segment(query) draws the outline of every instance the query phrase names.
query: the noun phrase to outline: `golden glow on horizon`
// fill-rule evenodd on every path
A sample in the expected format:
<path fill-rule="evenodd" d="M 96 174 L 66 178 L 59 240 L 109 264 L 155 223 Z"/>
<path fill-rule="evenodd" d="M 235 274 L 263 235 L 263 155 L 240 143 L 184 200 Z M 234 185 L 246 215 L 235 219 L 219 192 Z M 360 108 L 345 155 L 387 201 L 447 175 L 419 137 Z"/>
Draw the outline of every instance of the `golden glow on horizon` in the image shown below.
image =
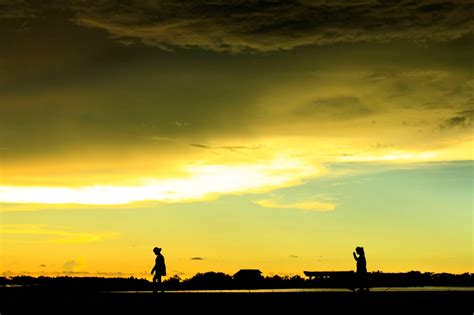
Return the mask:
<path fill-rule="evenodd" d="M 300 160 L 281 157 L 266 163 L 235 165 L 194 165 L 187 168 L 188 178 L 150 179 L 143 180 L 143 184 L 134 186 L 115 186 L 103 185 L 85 186 L 76 188 L 60 187 L 28 187 L 0 186 L 0 201 L 6 203 L 71 204 L 98 205 L 117 205 L 145 201 L 179 202 L 195 200 L 203 200 L 211 198 L 215 195 L 251 192 L 262 192 L 272 189 L 298 183 L 319 173 L 318 169 Z"/>
<path fill-rule="evenodd" d="M 355 149 L 362 144 L 355 142 L 351 146 L 348 139 L 338 139 L 337 143 L 344 149 L 336 150 L 327 138 L 315 143 L 315 139 L 291 138 L 265 139 L 272 145 L 250 155 L 236 156 L 234 152 L 224 152 L 214 157 L 200 160 L 199 155 L 193 154 L 187 161 L 181 157 L 178 164 L 172 166 L 171 159 L 166 163 L 174 169 L 174 175 L 154 171 L 148 176 L 135 174 L 131 177 L 123 175 L 118 182 L 111 183 L 104 180 L 109 177 L 107 173 L 97 174 L 80 186 L 70 185 L 48 185 L 48 180 L 43 184 L 28 183 L 16 185 L 6 184 L 0 186 L 0 200 L 3 210 L 23 210 L 19 205 L 43 205 L 126 205 L 136 204 L 149 201 L 155 201 L 172 203 L 209 200 L 223 194 L 233 194 L 265 192 L 280 188 L 301 184 L 304 180 L 317 176 L 325 175 L 326 171 L 320 165 L 329 162 L 359 162 L 412 163 L 472 159 L 472 137 L 465 138 L 462 142 L 449 143 L 435 151 L 410 151 L 379 149 Z M 335 206 L 330 203 L 293 204 L 289 205 L 273 204 L 267 200 L 256 203 L 264 207 L 281 207 L 323 211 L 333 210 Z M 278 156 L 269 160 L 269 156 Z M 286 152 L 278 155 L 278 151 Z"/>

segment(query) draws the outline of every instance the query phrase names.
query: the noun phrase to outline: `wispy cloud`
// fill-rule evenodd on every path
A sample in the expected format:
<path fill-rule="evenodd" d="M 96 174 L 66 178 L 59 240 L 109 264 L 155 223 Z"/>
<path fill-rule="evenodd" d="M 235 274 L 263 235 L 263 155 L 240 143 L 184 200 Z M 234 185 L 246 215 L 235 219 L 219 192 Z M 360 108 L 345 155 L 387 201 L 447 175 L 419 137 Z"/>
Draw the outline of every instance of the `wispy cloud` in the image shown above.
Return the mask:
<path fill-rule="evenodd" d="M 387 154 L 382 153 L 377 155 L 363 155 L 361 154 L 356 156 L 354 155 L 343 156 L 339 157 L 339 161 L 350 162 L 401 162 L 410 161 L 414 162 L 419 161 L 424 162 L 432 160 L 435 161 L 438 155 L 438 152 L 420 152 L 422 153 L 414 152 L 410 152 L 392 151 Z"/>
<path fill-rule="evenodd" d="M 470 117 L 466 116 L 456 116 L 447 119 L 443 121 L 440 125 L 440 129 L 443 130 L 447 130 L 455 128 L 464 128 L 464 129 L 472 127 L 472 125 Z"/>
<path fill-rule="evenodd" d="M 254 201 L 257 205 L 267 208 L 274 208 L 293 209 L 297 209 L 311 211 L 331 211 L 336 208 L 336 204 L 327 202 L 311 201 L 303 201 L 291 203 L 281 203 L 275 198 L 272 199 L 265 199 Z"/>
<path fill-rule="evenodd" d="M 215 146 L 193 143 L 189 146 L 205 149 L 222 149 L 234 152 L 240 152 L 244 150 L 257 150 L 265 148 L 265 146 L 260 144 L 258 145 L 249 146 L 239 145 L 221 145 Z"/>
<path fill-rule="evenodd" d="M 201 257 L 193 257 L 189 259 L 191 260 L 198 261 L 205 260 L 205 258 Z"/>
<path fill-rule="evenodd" d="M 153 141 L 171 142 L 178 142 L 178 139 L 170 137 L 154 136 L 152 138 Z"/>
<path fill-rule="evenodd" d="M 190 146 L 200 148 L 207 149 L 211 147 L 201 144 L 190 144 Z"/>
<path fill-rule="evenodd" d="M 345 120 L 368 116 L 377 110 L 370 108 L 357 97 L 352 95 L 349 96 L 345 95 L 337 95 L 325 98 L 317 98 L 294 109 L 293 115 L 309 116 L 313 116 L 317 115 L 324 118 L 334 120 Z"/>
<path fill-rule="evenodd" d="M 270 161 L 253 164 L 229 165 L 195 165 L 188 168 L 188 178 L 152 179 L 144 181 L 143 185 L 129 186 L 102 186 L 98 185 L 78 188 L 58 187 L 24 187 L 0 186 L 0 201 L 7 203 L 71 204 L 95 204 L 99 205 L 124 204 L 146 201 L 179 202 L 205 200 L 223 194 L 236 194 L 252 192 L 264 192 L 277 188 L 286 187 L 302 183 L 305 180 L 319 174 L 318 168 L 301 160 L 281 157 Z"/>
<path fill-rule="evenodd" d="M 68 273 L 81 272 L 80 269 L 85 266 L 84 259 L 82 258 L 78 258 L 80 259 L 74 259 L 66 261 L 63 265 L 63 268 L 64 272 Z"/>
<path fill-rule="evenodd" d="M 47 237 L 50 242 L 56 243 L 71 244 L 90 243 L 116 239 L 121 235 L 115 232 L 80 232 L 72 231 L 61 228 L 50 227 L 46 225 L 38 224 L 2 224 L 0 227 L 0 234 L 4 237 L 11 235 L 26 235 Z"/>

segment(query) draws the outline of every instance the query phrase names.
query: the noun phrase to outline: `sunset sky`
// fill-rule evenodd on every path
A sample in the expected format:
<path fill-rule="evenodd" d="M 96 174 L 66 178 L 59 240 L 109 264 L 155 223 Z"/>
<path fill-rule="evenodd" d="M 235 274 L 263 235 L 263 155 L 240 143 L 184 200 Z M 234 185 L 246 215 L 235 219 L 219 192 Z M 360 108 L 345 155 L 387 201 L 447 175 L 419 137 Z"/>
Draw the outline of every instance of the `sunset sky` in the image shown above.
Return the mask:
<path fill-rule="evenodd" d="M 474 1 L 380 1 L 372 0 L 340 1 L 318 0 L 285 1 L 49 0 L 0 0 L 0 274 L 135 276 L 151 279 L 155 245 L 163 248 L 169 276 L 190 277 L 198 272 L 220 271 L 232 274 L 242 268 L 260 269 L 266 275 L 302 274 L 303 270 L 354 270 L 352 252 L 357 245 L 365 247 L 368 271 L 403 272 L 412 270 L 456 273 L 473 272 L 473 207 L 474 33 Z"/>

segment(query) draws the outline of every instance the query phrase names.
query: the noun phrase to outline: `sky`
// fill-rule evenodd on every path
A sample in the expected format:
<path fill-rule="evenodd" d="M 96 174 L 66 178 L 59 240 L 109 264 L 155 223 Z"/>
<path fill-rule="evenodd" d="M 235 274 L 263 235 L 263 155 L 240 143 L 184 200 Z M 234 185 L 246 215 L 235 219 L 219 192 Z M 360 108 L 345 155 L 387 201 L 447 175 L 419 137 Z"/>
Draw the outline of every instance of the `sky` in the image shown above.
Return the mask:
<path fill-rule="evenodd" d="M 149 278 L 154 258 L 154 246 L 163 248 L 169 276 L 192 277 L 196 272 L 217 271 L 233 274 L 243 268 L 259 269 L 266 275 L 301 275 L 304 270 L 354 270 L 352 252 L 357 245 L 365 247 L 368 271 L 473 272 L 473 202 L 474 36 L 473 1 L 330 1 L 326 0 L 272 1 L 51 0 L 47 1 L 0 0 L 0 264 L 0 275 L 56 275 L 133 276 Z"/>

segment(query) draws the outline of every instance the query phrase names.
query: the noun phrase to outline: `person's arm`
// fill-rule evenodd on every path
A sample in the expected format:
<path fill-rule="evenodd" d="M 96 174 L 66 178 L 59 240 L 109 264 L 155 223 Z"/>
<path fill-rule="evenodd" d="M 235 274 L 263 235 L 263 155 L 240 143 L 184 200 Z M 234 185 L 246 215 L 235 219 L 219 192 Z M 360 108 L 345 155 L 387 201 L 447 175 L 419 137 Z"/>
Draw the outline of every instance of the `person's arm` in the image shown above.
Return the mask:
<path fill-rule="evenodd" d="M 353 252 L 353 256 L 356 261 L 358 261 L 358 257 L 357 257 L 355 252 Z"/>
<path fill-rule="evenodd" d="M 154 273 L 156 269 L 156 265 L 155 264 L 151 271 L 151 275 L 152 274 Z"/>

